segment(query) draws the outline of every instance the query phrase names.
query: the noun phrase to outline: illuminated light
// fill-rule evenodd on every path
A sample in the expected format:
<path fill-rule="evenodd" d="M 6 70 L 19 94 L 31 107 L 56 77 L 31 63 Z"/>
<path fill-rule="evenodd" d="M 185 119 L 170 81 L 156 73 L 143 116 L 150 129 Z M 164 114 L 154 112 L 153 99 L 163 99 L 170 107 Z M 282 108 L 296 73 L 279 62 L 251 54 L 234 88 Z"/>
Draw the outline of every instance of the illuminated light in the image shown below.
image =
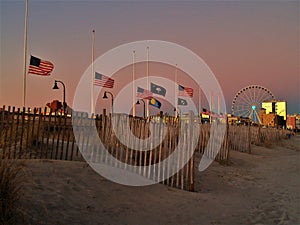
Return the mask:
<path fill-rule="evenodd" d="M 208 120 L 209 116 L 210 115 L 203 114 L 202 113 L 202 118 L 207 118 Z"/>
<path fill-rule="evenodd" d="M 252 105 L 252 110 L 256 110 L 256 106 L 254 105 Z"/>

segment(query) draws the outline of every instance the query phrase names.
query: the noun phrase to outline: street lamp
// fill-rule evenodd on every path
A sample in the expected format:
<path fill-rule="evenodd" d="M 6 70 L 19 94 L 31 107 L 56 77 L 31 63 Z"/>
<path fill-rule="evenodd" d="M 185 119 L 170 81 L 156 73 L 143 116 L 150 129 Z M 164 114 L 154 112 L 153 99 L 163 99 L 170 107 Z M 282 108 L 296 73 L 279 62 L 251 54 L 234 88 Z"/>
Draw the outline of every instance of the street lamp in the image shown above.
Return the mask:
<path fill-rule="evenodd" d="M 146 117 L 145 116 L 145 101 L 142 99 L 140 99 L 144 104 L 143 107 L 143 115 L 145 119 Z M 140 104 L 139 100 L 138 100 L 136 104 Z"/>
<path fill-rule="evenodd" d="M 181 113 L 181 112 L 180 108 L 175 108 L 174 106 L 175 117 L 179 117 Z"/>
<path fill-rule="evenodd" d="M 63 87 L 63 105 L 64 115 L 65 113 L 66 106 L 65 97 L 66 93 L 65 86 L 65 85 L 62 81 L 56 80 L 55 81 L 53 88 L 55 90 L 59 89 L 58 85 L 57 84 L 57 83 L 61 83 Z"/>
<path fill-rule="evenodd" d="M 114 98 L 112 93 L 108 91 L 105 91 L 103 97 L 103 99 L 108 99 L 107 93 L 108 94 L 110 94 L 112 99 L 111 108 L 112 106 L 112 116 L 113 114 L 113 104 Z"/>

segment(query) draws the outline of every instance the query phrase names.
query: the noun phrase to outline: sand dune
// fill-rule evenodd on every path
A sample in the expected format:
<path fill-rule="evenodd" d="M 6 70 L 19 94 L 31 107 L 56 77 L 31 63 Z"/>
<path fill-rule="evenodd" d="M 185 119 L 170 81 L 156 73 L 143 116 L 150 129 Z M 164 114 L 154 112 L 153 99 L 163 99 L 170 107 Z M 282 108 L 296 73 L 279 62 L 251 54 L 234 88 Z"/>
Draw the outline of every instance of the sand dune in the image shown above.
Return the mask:
<path fill-rule="evenodd" d="M 189 192 L 171 188 L 161 184 L 144 187 L 129 187 L 110 182 L 97 174 L 84 162 L 74 162 L 43 160 L 28 160 L 24 162 L 29 182 L 25 184 L 24 191 L 20 204 L 24 209 L 28 223 L 35 224 L 173 224 L 300 224 L 300 137 L 296 136 L 289 140 L 284 140 L 268 148 L 261 146 L 252 146 L 252 154 L 231 151 L 231 165 L 224 166 L 214 162 L 205 172 L 196 172 L 196 192 Z"/>

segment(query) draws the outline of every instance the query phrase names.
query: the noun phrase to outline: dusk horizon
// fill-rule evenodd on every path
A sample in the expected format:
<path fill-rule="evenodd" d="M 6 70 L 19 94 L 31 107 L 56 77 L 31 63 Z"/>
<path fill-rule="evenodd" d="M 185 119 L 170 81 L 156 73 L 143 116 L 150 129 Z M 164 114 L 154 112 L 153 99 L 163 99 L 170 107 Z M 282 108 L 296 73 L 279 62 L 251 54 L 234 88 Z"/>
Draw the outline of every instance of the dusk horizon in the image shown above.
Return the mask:
<path fill-rule="evenodd" d="M 299 98 L 300 94 L 299 63 L 299 21 L 298 2 L 293 2 L 206 2 L 121 2 L 73 2 L 65 1 L 52 3 L 47 1 L 29 1 L 27 49 L 27 69 L 29 65 L 30 54 L 36 56 L 44 60 L 48 60 L 54 64 L 54 69 L 49 77 L 27 74 L 26 107 L 44 107 L 46 103 L 56 99 L 61 100 L 62 92 L 52 90 L 54 80 L 62 80 L 66 85 L 66 102 L 72 107 L 75 89 L 81 76 L 91 63 L 92 44 L 91 40 L 92 30 L 95 29 L 95 59 L 117 46 L 131 42 L 142 40 L 159 40 L 173 42 L 189 49 L 205 61 L 216 77 L 222 89 L 226 101 L 227 113 L 231 113 L 231 104 L 234 97 L 239 90 L 250 85 L 259 85 L 270 90 L 278 100 L 287 101 L 287 112 L 292 114 L 300 112 Z M 1 1 L 1 53 L 0 104 L 22 107 L 23 53 L 23 41 L 25 6 L 25 1 L 12 2 Z M 131 73 L 127 71 L 123 76 L 118 76 L 116 83 L 120 88 L 131 79 Z M 104 105 L 109 111 L 109 104 L 100 98 L 97 105 Z M 161 71 L 161 77 L 170 77 L 175 76 L 167 70 L 168 75 Z M 151 71 L 158 71 L 151 66 L 149 75 L 156 76 Z M 179 77 L 178 82 L 184 82 L 184 77 Z M 114 95 L 121 89 L 112 89 Z M 145 76 L 146 68 L 144 75 L 141 71 L 138 76 Z M 133 52 L 128 52 L 130 58 Z"/>
<path fill-rule="evenodd" d="M 221 225 L 250 224 L 300 224 L 300 20 L 300 0 L 294 0 L 123 0 L 0 0 L 0 224 L 78 224 L 147 225 L 217 224 Z"/>

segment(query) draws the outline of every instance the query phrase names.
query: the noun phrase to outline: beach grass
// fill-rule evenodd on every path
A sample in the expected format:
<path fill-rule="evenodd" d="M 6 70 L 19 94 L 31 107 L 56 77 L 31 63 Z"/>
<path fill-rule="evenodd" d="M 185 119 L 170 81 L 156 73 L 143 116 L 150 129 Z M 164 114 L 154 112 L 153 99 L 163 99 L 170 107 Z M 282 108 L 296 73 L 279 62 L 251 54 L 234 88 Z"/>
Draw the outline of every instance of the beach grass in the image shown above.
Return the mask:
<path fill-rule="evenodd" d="M 6 225 L 7 224 L 17 224 L 19 220 L 19 216 L 21 211 L 17 204 L 17 202 L 21 196 L 21 192 L 22 186 L 24 182 L 24 176 L 22 176 L 22 172 L 23 168 L 21 164 L 16 160 L 7 159 L 6 157 L 0 154 L 0 224 Z"/>

